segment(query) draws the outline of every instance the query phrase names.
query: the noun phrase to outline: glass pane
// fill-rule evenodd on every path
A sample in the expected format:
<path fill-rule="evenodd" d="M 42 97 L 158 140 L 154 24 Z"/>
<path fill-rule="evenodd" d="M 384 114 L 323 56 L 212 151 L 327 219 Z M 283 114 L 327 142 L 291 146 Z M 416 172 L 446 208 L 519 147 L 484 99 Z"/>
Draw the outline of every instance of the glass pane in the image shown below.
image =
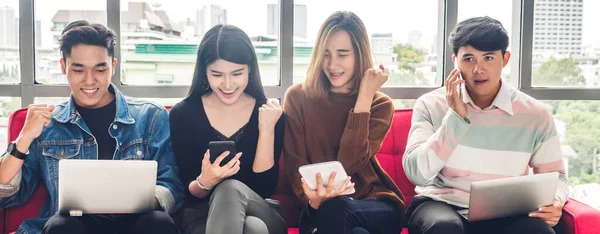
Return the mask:
<path fill-rule="evenodd" d="M 205 32 L 217 24 L 228 24 L 237 26 L 246 32 L 253 42 L 258 59 L 263 85 L 270 86 L 279 85 L 278 32 L 273 31 L 273 24 L 279 22 L 277 13 L 279 9 L 277 0 L 244 1 L 240 0 L 210 1 L 191 1 L 181 4 L 181 2 L 164 0 L 139 2 L 122 0 L 121 24 L 122 56 L 121 66 L 123 83 L 134 85 L 190 85 L 195 65 L 198 46 Z"/>
<path fill-rule="evenodd" d="M 416 99 L 393 99 L 392 101 L 394 105 L 395 109 L 411 109 L 413 108 L 415 103 L 416 103 Z"/>
<path fill-rule="evenodd" d="M 20 70 L 19 47 L 19 0 L 3 0 L 0 4 L 0 83 L 5 84 L 7 83 L 12 84 L 20 82 Z"/>
<path fill-rule="evenodd" d="M 21 106 L 21 97 L 0 97 L 0 150 L 4 151 L 6 149 L 8 142 L 7 134 L 8 132 L 8 118 L 12 112 L 18 110 Z"/>
<path fill-rule="evenodd" d="M 69 100 L 69 97 L 67 96 L 65 97 L 35 97 L 34 99 L 34 103 L 38 104 L 55 105 L 62 103 Z"/>
<path fill-rule="evenodd" d="M 45 84 L 67 84 L 66 76 L 61 73 L 60 61 L 59 40 L 63 29 L 70 23 L 77 20 L 86 20 L 92 23 L 98 23 L 107 25 L 106 0 L 97 0 L 83 1 L 65 0 L 49 1 L 39 0 L 35 2 L 35 34 L 36 54 L 35 59 L 36 73 L 36 81 Z"/>
<path fill-rule="evenodd" d="M 571 197 L 578 200 L 600 209 L 600 137 L 600 129 L 596 126 L 600 126 L 600 101 L 544 101 L 548 106 L 554 117 L 560 139 L 566 168 L 568 168 L 568 176 L 570 187 Z"/>
<path fill-rule="evenodd" d="M 322 1 L 297 0 L 294 12 L 294 35 L 293 82 L 298 83 L 304 81 L 313 47 L 320 27 L 329 15 L 338 10 L 348 10 L 357 14 L 365 25 L 370 39 L 374 65 L 382 64 L 391 71 L 388 81 L 383 86 L 434 86 L 438 75 L 437 52 L 438 48 L 437 39 L 438 17 L 438 1 L 380 0 L 373 0 L 366 4 L 360 1 L 344 1 L 340 0 Z"/>
<path fill-rule="evenodd" d="M 167 106 L 171 107 L 173 106 L 182 100 L 184 99 L 182 98 L 139 98 L 145 100 L 152 101 L 163 106 Z"/>
<path fill-rule="evenodd" d="M 510 44 L 510 40 L 512 40 L 512 16 L 513 10 L 512 5 L 512 1 L 477 0 L 460 0 L 458 3 L 458 8 L 457 23 L 470 18 L 475 17 L 488 16 L 501 22 L 503 26 L 506 30 L 509 36 L 509 46 L 508 51 L 518 51 L 518 45 L 514 45 Z M 502 70 L 501 76 L 504 82 L 510 83 L 511 68 L 510 63 Z M 516 87 L 517 84 L 511 84 Z M 513 56 L 517 56 L 517 54 L 513 54 Z"/>
<path fill-rule="evenodd" d="M 534 7 L 534 23 L 532 57 L 532 86 L 557 87 L 600 87 L 600 34 L 596 26 L 600 19 L 600 1 L 560 1 L 536 0 Z"/>

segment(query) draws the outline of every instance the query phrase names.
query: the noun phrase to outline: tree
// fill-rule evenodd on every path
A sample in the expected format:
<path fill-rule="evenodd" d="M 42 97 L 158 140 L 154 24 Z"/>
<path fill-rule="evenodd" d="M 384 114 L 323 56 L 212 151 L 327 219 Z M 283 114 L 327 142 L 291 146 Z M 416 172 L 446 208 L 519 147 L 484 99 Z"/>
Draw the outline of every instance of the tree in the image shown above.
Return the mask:
<path fill-rule="evenodd" d="M 532 81 L 533 84 L 543 86 L 586 86 L 585 78 L 582 74 L 582 72 L 577 63 L 571 57 L 567 58 L 557 59 L 554 57 L 550 57 L 550 59 L 541 64 L 537 71 L 533 74 Z"/>
<path fill-rule="evenodd" d="M 592 162 L 594 156 L 594 148 L 600 150 L 600 123 L 600 103 L 591 101 L 553 101 L 551 104 L 551 110 L 556 118 L 566 123 L 566 138 L 564 144 L 570 145 L 579 156 L 569 159 L 570 182 L 573 184 L 597 182 L 600 177 L 600 172 L 593 173 Z"/>
<path fill-rule="evenodd" d="M 20 100 L 17 98 L 10 98 L 6 99 L 0 99 L 0 117 L 8 117 L 11 113 L 20 108 Z"/>
<path fill-rule="evenodd" d="M 407 71 L 410 73 L 414 73 L 416 70 L 416 66 L 421 63 L 424 59 L 425 52 L 423 49 L 417 48 L 409 44 L 401 44 L 396 45 L 393 49 L 393 53 L 397 54 L 398 69 Z"/>
<path fill-rule="evenodd" d="M 413 46 L 409 44 L 401 44 L 396 45 L 393 49 L 393 53 L 397 54 L 397 59 L 398 71 L 394 71 L 390 73 L 387 84 L 389 85 L 396 86 L 400 85 L 407 86 L 416 86 L 429 85 L 429 83 L 422 72 L 416 70 L 418 65 L 422 63 L 424 59 L 425 51 L 422 49 Z"/>

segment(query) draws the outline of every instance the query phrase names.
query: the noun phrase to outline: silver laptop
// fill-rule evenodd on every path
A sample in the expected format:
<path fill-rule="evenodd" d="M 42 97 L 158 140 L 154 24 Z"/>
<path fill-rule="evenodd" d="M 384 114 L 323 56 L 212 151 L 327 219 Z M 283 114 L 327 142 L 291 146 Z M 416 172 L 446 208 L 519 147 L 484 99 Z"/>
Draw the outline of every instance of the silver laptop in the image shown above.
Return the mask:
<path fill-rule="evenodd" d="M 525 214 L 537 210 L 539 207 L 553 204 L 557 186 L 559 174 L 558 172 L 547 173 L 491 180 L 475 182 L 471 183 L 469 205 L 469 209 L 458 210 L 456 211 L 469 221 L 477 221 Z"/>
<path fill-rule="evenodd" d="M 80 216 L 84 214 L 109 214 L 142 213 L 153 211 L 157 173 L 157 161 L 127 160 L 59 160 L 58 205 L 59 212 L 73 216 Z"/>

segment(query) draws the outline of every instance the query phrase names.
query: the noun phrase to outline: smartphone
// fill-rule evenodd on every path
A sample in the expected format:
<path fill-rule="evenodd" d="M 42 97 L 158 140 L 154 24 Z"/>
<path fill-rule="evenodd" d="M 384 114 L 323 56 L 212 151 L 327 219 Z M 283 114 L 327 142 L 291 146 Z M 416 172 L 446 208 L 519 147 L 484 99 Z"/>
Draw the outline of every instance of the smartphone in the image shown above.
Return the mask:
<path fill-rule="evenodd" d="M 466 84 L 465 83 L 461 83 L 459 87 L 457 87 L 459 93 L 461 98 L 462 98 L 462 89 L 464 89 Z M 459 69 L 457 61 L 459 59 L 455 58 L 453 61 L 454 61 L 454 67 L 455 69 Z M 461 80 L 464 80 L 462 76 L 462 71 L 459 73 L 459 77 L 457 77 Z"/>
<path fill-rule="evenodd" d="M 214 163 L 215 161 L 223 152 L 227 151 L 231 152 L 221 161 L 220 166 L 227 164 L 230 160 L 234 158 L 237 153 L 236 150 L 236 146 L 234 141 L 211 141 L 209 143 L 210 159 L 211 163 Z"/>
<path fill-rule="evenodd" d="M 460 69 L 458 67 L 457 58 L 455 58 L 454 61 L 454 68 L 456 69 Z M 462 71 L 459 75 L 459 79 L 462 80 L 463 80 L 462 75 Z"/>

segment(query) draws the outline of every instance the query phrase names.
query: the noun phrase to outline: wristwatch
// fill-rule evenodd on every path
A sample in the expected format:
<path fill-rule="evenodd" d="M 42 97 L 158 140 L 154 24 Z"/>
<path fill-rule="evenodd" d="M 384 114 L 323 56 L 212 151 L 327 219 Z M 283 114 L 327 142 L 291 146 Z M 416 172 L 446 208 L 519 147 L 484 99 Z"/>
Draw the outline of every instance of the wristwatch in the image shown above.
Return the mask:
<path fill-rule="evenodd" d="M 29 155 L 29 151 L 28 151 L 25 153 L 20 152 L 17 148 L 16 144 L 17 143 L 13 141 L 8 145 L 7 152 L 13 156 L 19 159 L 24 160 L 25 160 L 28 155 Z"/>

